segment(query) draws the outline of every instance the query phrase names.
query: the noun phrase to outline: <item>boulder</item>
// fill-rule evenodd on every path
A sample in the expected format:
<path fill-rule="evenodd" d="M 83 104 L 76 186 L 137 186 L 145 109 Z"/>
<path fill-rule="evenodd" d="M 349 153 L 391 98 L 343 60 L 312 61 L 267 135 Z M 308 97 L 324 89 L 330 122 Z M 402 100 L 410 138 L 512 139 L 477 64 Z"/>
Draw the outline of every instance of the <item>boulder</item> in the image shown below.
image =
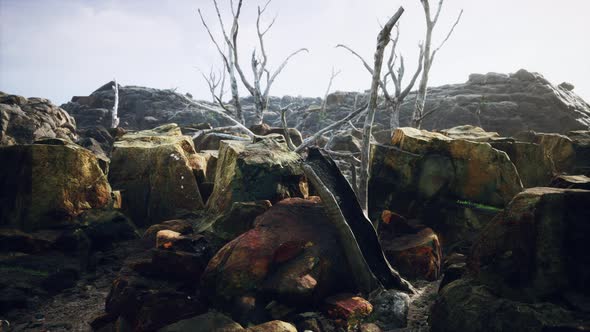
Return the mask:
<path fill-rule="evenodd" d="M 370 299 L 370 301 L 373 307 L 373 311 L 369 319 L 369 320 L 374 322 L 383 330 L 387 331 L 399 328 L 403 328 L 407 326 L 408 315 L 410 303 L 410 297 L 405 293 L 394 290 L 384 290 Z"/>
<path fill-rule="evenodd" d="M 324 310 L 328 317 L 338 322 L 349 331 L 358 328 L 363 321 L 368 318 L 373 311 L 373 307 L 370 302 L 361 297 L 349 294 L 339 294 L 325 299 Z"/>
<path fill-rule="evenodd" d="M 271 127 L 267 124 L 263 123 L 264 124 L 250 126 L 250 129 L 254 134 L 264 136 L 274 134 L 279 134 L 286 138 L 287 138 L 285 130 L 281 127 Z M 301 133 L 295 128 L 288 128 L 287 131 L 291 139 L 292 143 L 296 146 L 302 145 L 303 139 Z"/>
<path fill-rule="evenodd" d="M 76 128 L 76 121 L 66 111 L 52 104 L 49 100 L 40 98 L 25 98 L 20 96 L 0 94 L 0 145 L 31 144 L 35 141 L 42 138 L 57 138 L 72 142 L 77 141 Z"/>
<path fill-rule="evenodd" d="M 226 245 L 211 259 L 203 276 L 203 287 L 215 301 L 229 302 L 234 298 L 250 294 L 274 298 L 285 304 L 308 306 L 319 302 L 327 296 L 336 292 L 351 289 L 352 279 L 338 242 L 336 232 L 328 221 L 322 205 L 317 198 L 306 200 L 298 198 L 290 198 L 279 202 L 257 218 L 253 229 L 243 234 Z"/>
<path fill-rule="evenodd" d="M 492 147 L 498 150 L 506 152 L 512 162 L 515 166 L 525 188 L 530 188 L 540 186 L 547 186 L 551 180 L 555 171 L 553 163 L 551 159 L 545 152 L 542 146 L 538 144 L 525 142 L 520 142 L 507 139 L 499 141 L 491 142 Z"/>
<path fill-rule="evenodd" d="M 274 203 L 288 197 L 306 197 L 308 193 L 307 184 L 301 165 L 301 159 L 299 155 L 289 150 L 285 144 L 271 138 L 267 138 L 255 143 L 248 143 L 236 141 L 222 141 L 218 159 L 214 189 L 207 203 L 207 209 L 215 215 L 229 210 L 234 202 L 248 202 L 262 200 L 268 200 Z"/>
<path fill-rule="evenodd" d="M 391 239 L 382 239 L 383 249 L 388 259 L 396 270 L 405 277 L 412 279 L 423 279 L 431 281 L 437 280 L 440 276 L 441 272 L 442 252 L 440 243 L 436 234 L 429 228 L 425 228 L 417 233 L 401 236 Z"/>
<path fill-rule="evenodd" d="M 563 174 L 555 177 L 552 181 L 550 186 L 552 187 L 570 189 L 579 189 L 590 190 L 590 177 L 583 175 L 567 175 Z"/>
<path fill-rule="evenodd" d="M 272 205 L 269 200 L 261 200 L 263 201 L 249 202 L 234 202 L 230 210 L 216 218 L 213 222 L 213 232 L 219 237 L 225 240 L 231 240 L 251 229 L 254 227 L 254 222 L 257 217 L 267 211 Z"/>
<path fill-rule="evenodd" d="M 583 322 L 576 319 L 576 314 L 562 307 L 548 302 L 532 303 L 519 302 L 496 296 L 494 290 L 485 286 L 475 283 L 469 279 L 460 279 L 451 283 L 442 289 L 431 310 L 430 323 L 432 332 L 441 332 L 462 331 L 466 332 L 505 331 L 576 331 L 576 329 L 567 329 L 566 326 L 584 326 Z"/>
<path fill-rule="evenodd" d="M 553 133 L 539 133 L 532 131 L 518 133 L 515 138 L 522 141 L 535 143 L 541 145 L 546 156 L 553 162 L 553 166 L 556 172 L 561 173 L 569 173 L 573 171 L 576 158 L 576 154 L 574 144 L 571 139 L 564 135 Z"/>
<path fill-rule="evenodd" d="M 123 206 L 137 226 L 147 226 L 185 214 L 203 209 L 204 205 L 199 191 L 196 175 L 206 168 L 205 160 L 196 153 L 190 137 L 184 136 L 176 124 L 169 124 L 155 129 L 125 134 L 114 144 L 109 179 L 114 188 L 122 190 Z"/>
<path fill-rule="evenodd" d="M 156 245 L 156 241 L 158 232 L 164 230 L 168 230 L 180 233 L 182 235 L 193 234 L 193 227 L 191 222 L 187 220 L 170 220 L 159 224 L 153 225 L 148 228 L 143 235 L 142 239 L 144 243 L 147 247 L 153 247 Z"/>
<path fill-rule="evenodd" d="M 361 153 L 362 140 L 350 134 L 347 135 L 345 134 L 343 135 L 336 135 L 331 138 L 326 146 L 327 149 L 334 151 L 345 151 L 355 153 Z"/>
<path fill-rule="evenodd" d="M 212 331 L 225 332 L 231 332 L 244 331 L 244 328 L 239 324 L 235 322 L 228 317 L 220 313 L 214 312 L 207 312 L 207 313 L 197 316 L 179 321 L 158 330 L 158 332 L 184 332 L 188 331 L 195 332 L 208 332 Z"/>
<path fill-rule="evenodd" d="M 488 132 L 479 127 L 470 125 L 464 125 L 446 129 L 439 131 L 444 135 L 453 139 L 460 139 L 478 142 L 489 142 L 495 138 L 499 138 L 501 136 L 496 132 Z"/>
<path fill-rule="evenodd" d="M 505 152 L 494 149 L 490 144 L 460 139 L 453 139 L 442 134 L 410 128 L 399 128 L 395 131 L 391 146 L 378 144 L 373 145 L 372 174 L 369 185 L 369 208 L 370 214 L 374 220 L 386 209 L 413 219 L 420 219 L 442 237 L 442 244 L 448 246 L 471 237 L 500 209 L 508 203 L 523 187 L 516 168 Z"/>
<path fill-rule="evenodd" d="M 297 329 L 292 324 L 277 320 L 272 321 L 268 322 L 262 324 L 251 327 L 246 330 L 248 332 L 297 332 Z"/>
<path fill-rule="evenodd" d="M 110 186 L 96 156 L 89 151 L 79 146 L 60 140 L 56 140 L 43 144 L 21 145 L 0 147 L 0 158 L 2 165 L 0 172 L 0 225 L 9 225 L 29 231 L 67 224 L 77 223 L 77 218 L 81 213 L 90 209 L 107 207 L 112 203 Z"/>
<path fill-rule="evenodd" d="M 474 244 L 467 261 L 467 268 L 462 268 L 458 262 L 448 262 L 447 271 L 457 270 L 457 276 L 443 282 L 439 295 L 431 309 L 431 331 L 558 331 L 583 330 L 589 327 L 590 316 L 587 305 L 590 295 L 586 286 L 590 280 L 590 260 L 583 250 L 590 229 L 586 220 L 590 220 L 590 211 L 586 208 L 590 202 L 590 191 L 571 189 L 545 188 L 531 188 L 517 195 L 509 205 L 483 230 Z"/>
<path fill-rule="evenodd" d="M 474 245 L 468 261 L 471 268 L 481 281 L 493 288 L 496 293 L 506 297 L 531 301 L 540 300 L 560 295 L 570 289 L 590 296 L 586 286 L 590 281 L 590 257 L 580 249 L 584 247 L 587 235 L 590 234 L 590 211 L 587 207 L 590 203 L 590 191 L 571 189 L 545 188 L 531 188 L 516 196 L 504 212 L 500 214 L 484 229 Z"/>

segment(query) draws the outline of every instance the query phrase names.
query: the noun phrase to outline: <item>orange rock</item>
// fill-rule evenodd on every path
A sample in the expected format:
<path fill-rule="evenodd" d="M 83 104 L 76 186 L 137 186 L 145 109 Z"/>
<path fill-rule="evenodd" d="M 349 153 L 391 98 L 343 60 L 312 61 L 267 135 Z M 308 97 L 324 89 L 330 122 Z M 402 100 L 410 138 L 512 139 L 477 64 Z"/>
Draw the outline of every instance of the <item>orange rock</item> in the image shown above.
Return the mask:
<path fill-rule="evenodd" d="M 442 255 L 441 246 L 437 236 L 431 228 L 426 228 L 416 234 L 402 236 L 393 239 L 384 243 L 384 252 L 394 268 L 396 268 L 404 277 L 413 278 L 422 278 L 428 280 L 436 280 L 440 277 Z"/>
<path fill-rule="evenodd" d="M 357 326 L 360 322 L 371 314 L 373 310 L 373 306 L 366 300 L 361 297 L 348 294 L 342 294 L 330 297 L 325 300 L 325 309 L 327 316 L 333 319 L 342 321 L 347 327 L 352 327 Z"/>

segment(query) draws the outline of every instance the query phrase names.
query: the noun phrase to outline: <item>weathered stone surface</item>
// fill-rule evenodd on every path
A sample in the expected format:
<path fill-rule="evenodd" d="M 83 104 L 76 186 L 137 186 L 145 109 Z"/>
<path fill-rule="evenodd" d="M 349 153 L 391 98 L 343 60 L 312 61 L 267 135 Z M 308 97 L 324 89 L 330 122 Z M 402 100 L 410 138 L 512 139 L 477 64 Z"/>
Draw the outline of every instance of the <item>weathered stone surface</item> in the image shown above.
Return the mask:
<path fill-rule="evenodd" d="M 76 122 L 68 113 L 61 108 L 52 104 L 49 100 L 40 98 L 26 98 L 19 96 L 0 93 L 0 145 L 30 144 L 39 139 L 44 138 L 58 138 L 66 140 L 70 142 L 75 142 L 77 138 L 76 131 Z"/>
<path fill-rule="evenodd" d="M 117 210 L 101 209 L 93 209 L 84 212 L 79 216 L 79 220 L 82 230 L 90 240 L 92 245 L 92 249 L 97 250 L 106 248 L 119 241 L 129 240 L 138 238 L 139 236 L 134 224 L 123 214 Z"/>
<path fill-rule="evenodd" d="M 297 332 L 297 329 L 292 324 L 278 320 L 268 322 L 246 329 L 247 332 Z"/>
<path fill-rule="evenodd" d="M 467 238 L 475 233 L 495 214 L 496 208 L 501 208 L 511 200 L 513 196 L 522 190 L 522 184 L 515 166 L 504 152 L 492 148 L 490 144 L 450 138 L 439 133 L 423 131 L 412 128 L 397 128 L 392 141 L 393 146 L 373 145 L 372 175 L 369 186 L 369 208 L 372 218 L 376 218 L 386 209 L 413 219 L 420 219 L 442 237 L 442 242 L 446 247 Z"/>
<path fill-rule="evenodd" d="M 545 152 L 542 146 L 538 144 L 505 140 L 504 141 L 490 142 L 493 148 L 506 152 L 512 162 L 518 171 L 520 177 L 525 188 L 530 188 L 540 186 L 547 186 L 553 176 L 555 170 L 551 158 Z"/>
<path fill-rule="evenodd" d="M 261 200 L 263 201 L 249 202 L 237 202 L 233 203 L 231 209 L 214 220 L 212 228 L 214 233 L 221 238 L 227 240 L 231 240 L 254 227 L 254 222 L 257 217 L 267 211 L 272 205 L 269 200 Z"/>
<path fill-rule="evenodd" d="M 436 280 L 440 277 L 441 271 L 442 252 L 440 243 L 436 234 L 429 228 L 425 228 L 417 233 L 408 235 L 401 236 L 391 239 L 381 239 L 386 256 L 396 270 L 400 272 L 402 276 L 412 279 L 423 279 L 432 281 Z"/>
<path fill-rule="evenodd" d="M 479 127 L 474 126 L 470 125 L 464 125 L 446 129 L 439 131 L 446 136 L 455 139 L 460 139 L 479 142 L 489 142 L 495 138 L 499 138 L 501 136 L 496 132 L 488 132 Z"/>
<path fill-rule="evenodd" d="M 468 259 L 468 269 L 461 273 L 460 279 L 446 281 L 432 308 L 431 319 L 432 331 L 549 331 L 569 330 L 577 326 L 583 330 L 588 324 L 590 317 L 586 306 L 589 296 L 587 285 L 590 280 L 590 260 L 583 250 L 589 231 L 590 210 L 586 208 L 590 202 L 590 191 L 552 188 L 531 188 L 519 194 L 481 233 Z M 459 264 L 455 263 L 449 266 L 448 270 Z"/>
<path fill-rule="evenodd" d="M 153 247 L 156 245 L 157 233 L 162 230 L 170 230 L 185 235 L 193 233 L 193 227 L 191 222 L 187 220 L 170 220 L 159 224 L 153 225 L 148 228 L 145 232 L 142 238 L 145 245 L 149 247 Z"/>
<path fill-rule="evenodd" d="M 365 320 L 373 311 L 373 307 L 370 302 L 360 297 L 349 294 L 340 294 L 327 298 L 325 301 L 324 310 L 327 316 L 337 321 L 340 321 L 342 326 L 349 330 L 353 330 L 358 328 L 363 320 Z"/>
<path fill-rule="evenodd" d="M 583 175 L 563 175 L 563 174 L 555 177 L 551 183 L 551 187 L 570 189 L 579 189 L 590 190 L 590 177 Z"/>
<path fill-rule="evenodd" d="M 244 331 L 244 328 L 239 324 L 235 322 L 228 317 L 220 313 L 214 312 L 210 312 L 191 318 L 185 319 L 165 327 L 158 330 L 158 332 L 209 332 L 213 331 L 222 332 L 231 332 Z"/>
<path fill-rule="evenodd" d="M 495 296 L 493 289 L 478 284 L 469 279 L 459 279 L 443 288 L 432 308 L 430 320 L 431 331 L 436 332 L 466 331 L 464 332 L 487 331 L 552 331 L 552 328 L 559 331 L 558 327 L 567 326 L 582 326 L 573 312 L 548 302 L 534 303 L 523 303 Z"/>
<path fill-rule="evenodd" d="M 516 135 L 515 138 L 524 141 L 538 144 L 543 147 L 544 153 L 552 160 L 555 171 L 559 173 L 569 173 L 573 171 L 576 158 L 575 146 L 571 139 L 564 135 L 549 133 L 538 133 L 530 131 L 528 132 L 523 132 Z"/>
<path fill-rule="evenodd" d="M 177 125 L 171 124 L 149 130 L 126 134 L 115 143 L 112 155 L 111 169 L 109 179 L 113 187 L 122 191 L 123 207 L 138 226 L 150 225 L 191 212 L 202 209 L 204 205 L 199 190 L 195 174 L 200 170 L 206 169 L 204 158 L 200 157 L 195 151 L 190 138 L 183 135 Z"/>
<path fill-rule="evenodd" d="M 207 291 L 216 300 L 228 301 L 235 297 L 250 293 L 266 294 L 286 304 L 310 304 L 322 300 L 325 296 L 341 290 L 350 289 L 352 281 L 338 242 L 335 231 L 327 220 L 323 207 L 318 200 L 305 200 L 297 198 L 292 198 L 281 201 L 256 219 L 255 228 L 243 234 L 223 247 L 209 263 L 203 277 L 203 290 Z"/>
<path fill-rule="evenodd" d="M 326 148 L 333 151 L 346 151 L 356 153 L 360 153 L 361 151 L 362 141 L 358 138 L 350 134 L 344 134 L 342 135 L 337 135 L 332 137 L 327 143 Z"/>
<path fill-rule="evenodd" d="M 264 136 L 273 134 L 277 134 L 281 135 L 285 138 L 287 138 L 285 130 L 281 127 L 272 127 L 267 124 L 263 124 L 259 125 L 254 125 L 249 128 L 255 134 Z M 287 131 L 290 137 L 292 142 L 295 146 L 299 146 L 303 141 L 301 133 L 295 128 L 288 128 Z"/>
<path fill-rule="evenodd" d="M 207 207 L 210 212 L 218 213 L 228 211 L 234 202 L 248 202 L 260 200 L 268 200 L 273 203 L 289 197 L 306 197 L 308 193 L 307 184 L 303 172 L 299 155 L 289 150 L 284 143 L 280 143 L 273 139 L 266 139 L 254 144 L 235 141 L 222 141 L 218 160 L 214 190 L 207 203 Z"/>
<path fill-rule="evenodd" d="M 568 290 L 575 290 L 588 294 L 588 289 L 584 285 L 590 284 L 590 258 L 582 249 L 585 245 L 586 237 L 590 232 L 590 211 L 587 207 L 590 203 L 590 191 L 549 188 L 531 188 L 516 196 L 504 212 L 500 214 L 482 232 L 479 238 L 475 243 L 468 263 L 479 279 L 493 288 L 495 292 L 503 296 L 531 300 L 538 300 L 558 295 Z"/>
<path fill-rule="evenodd" d="M 45 144 L 38 144 L 0 147 L 0 158 L 2 162 L 2 167 L 0 171 L 0 225 L 12 225 L 24 230 L 33 230 L 67 224 L 76 222 L 76 217 L 88 209 L 107 207 L 111 202 L 111 188 L 97 159 L 90 151 L 76 145 L 58 140 L 59 145 Z"/>
<path fill-rule="evenodd" d="M 373 306 L 373 312 L 369 318 L 369 320 L 374 322 L 381 328 L 386 331 L 392 330 L 398 328 L 403 328 L 407 326 L 408 315 L 410 302 L 410 297 L 405 293 L 394 290 L 385 290 L 369 300 Z"/>

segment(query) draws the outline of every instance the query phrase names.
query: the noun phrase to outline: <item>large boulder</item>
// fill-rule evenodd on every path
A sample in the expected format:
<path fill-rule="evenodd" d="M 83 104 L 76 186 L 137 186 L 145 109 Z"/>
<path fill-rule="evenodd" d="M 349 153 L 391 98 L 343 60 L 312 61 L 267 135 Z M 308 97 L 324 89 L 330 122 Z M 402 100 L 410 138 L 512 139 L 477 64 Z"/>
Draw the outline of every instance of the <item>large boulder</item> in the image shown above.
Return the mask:
<path fill-rule="evenodd" d="M 204 158 L 196 153 L 191 138 L 183 135 L 176 124 L 169 124 L 150 130 L 124 134 L 114 145 L 109 180 L 114 188 L 121 190 L 123 201 L 123 207 L 138 226 L 150 225 L 188 213 L 203 209 L 204 205 L 199 190 L 196 175 L 203 172 L 206 167 L 206 162 Z"/>
<path fill-rule="evenodd" d="M 8 225 L 29 231 L 77 222 L 76 216 L 89 209 L 108 207 L 112 202 L 110 185 L 107 181 L 105 173 L 98 160 L 93 153 L 81 147 L 62 140 L 55 139 L 41 144 L 6 146 L 0 148 L 0 158 L 2 165 L 0 172 L 0 225 Z"/>
<path fill-rule="evenodd" d="M 75 142 L 77 138 L 76 131 L 76 123 L 72 117 L 65 111 L 61 108 L 52 104 L 49 100 L 40 98 L 26 98 L 14 95 L 6 95 L 0 91 L 0 145 L 30 144 L 39 139 L 44 138 L 60 138 L 71 142 Z"/>
<path fill-rule="evenodd" d="M 590 258 L 582 249 L 585 245 L 586 238 L 590 233 L 590 211 L 587 207 L 590 202 L 590 191 L 571 189 L 545 188 L 531 188 L 516 196 L 504 212 L 498 215 L 483 231 L 474 245 L 469 261 L 471 267 L 480 280 L 493 287 L 496 292 L 509 297 L 523 297 L 528 300 L 538 300 L 562 295 L 569 290 L 590 294 L 586 286 L 590 281 Z"/>
<path fill-rule="evenodd" d="M 590 281 L 590 260 L 584 249 L 590 230 L 589 224 L 590 212 L 586 207 L 590 204 L 590 191 L 570 189 L 544 188 L 531 188 L 519 194 L 482 232 L 474 244 L 468 260 L 468 267 L 463 277 L 445 284 L 432 308 L 431 321 L 432 331 L 571 331 L 588 329 L 590 318 L 587 304 L 590 298 L 587 285 Z"/>
<path fill-rule="evenodd" d="M 240 297 L 250 294 L 261 301 L 275 299 L 283 304 L 308 307 L 319 302 L 327 296 L 340 291 L 351 290 L 352 277 L 337 239 L 336 230 L 329 223 L 323 206 L 318 199 L 308 200 L 297 198 L 289 198 L 278 203 L 256 219 L 255 227 L 227 244 L 211 259 L 203 277 L 203 287 L 215 301 L 228 303 Z M 256 303 L 263 308 L 267 303 Z"/>
<path fill-rule="evenodd" d="M 442 134 L 410 128 L 398 128 L 395 132 L 391 145 L 373 145 L 372 172 L 369 187 L 369 209 L 372 217 L 377 219 L 383 210 L 389 210 L 411 218 L 419 218 L 441 235 L 443 244 L 448 245 L 459 239 L 465 239 L 468 233 L 477 232 L 486 221 L 523 189 L 521 181 L 516 168 L 505 152 L 494 149 L 490 144 L 461 139 L 454 139 Z"/>
<path fill-rule="evenodd" d="M 262 200 L 268 200 L 274 203 L 288 197 L 306 197 L 308 193 L 307 182 L 304 176 L 300 156 L 287 148 L 286 144 L 269 137 L 255 143 L 250 143 L 238 141 L 222 141 L 218 159 L 214 189 L 207 203 L 208 210 L 216 214 L 229 210 L 234 202 L 248 202 Z"/>

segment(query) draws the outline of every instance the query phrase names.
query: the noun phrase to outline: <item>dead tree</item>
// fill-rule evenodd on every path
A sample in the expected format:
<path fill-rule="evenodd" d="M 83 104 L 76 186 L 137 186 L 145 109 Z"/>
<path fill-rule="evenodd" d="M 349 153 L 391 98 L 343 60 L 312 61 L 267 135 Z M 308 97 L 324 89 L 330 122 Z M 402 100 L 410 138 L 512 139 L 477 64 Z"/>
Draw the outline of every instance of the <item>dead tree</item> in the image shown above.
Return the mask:
<path fill-rule="evenodd" d="M 427 114 L 424 111 L 426 100 L 428 80 L 430 71 L 437 52 L 441 49 L 450 37 L 461 18 L 463 10 L 461 10 L 455 22 L 442 42 L 438 47 L 432 50 L 432 39 L 433 31 L 439 19 L 444 0 L 439 0 L 438 7 L 434 16 L 432 18 L 430 7 L 429 0 L 420 0 L 424 10 L 426 22 L 426 35 L 424 44 L 423 59 L 423 65 L 424 67 L 417 92 L 414 110 L 412 117 L 412 127 L 420 128 L 422 121 Z"/>
<path fill-rule="evenodd" d="M 231 109 L 228 108 L 227 104 L 223 102 L 225 91 L 226 71 L 222 70 L 218 77 L 212 67 L 209 75 L 205 75 L 202 71 L 201 73 L 209 88 L 212 98 L 213 102 L 218 104 L 228 115 L 234 115 Z M 219 92 L 216 91 L 219 87 Z"/>
<path fill-rule="evenodd" d="M 359 199 L 361 207 L 368 216 L 368 189 L 369 171 L 372 129 L 374 122 L 374 118 L 377 107 L 378 95 L 381 79 L 380 77 L 383 63 L 384 52 L 388 44 L 391 40 L 391 31 L 405 10 L 401 6 L 396 13 L 392 16 L 379 33 L 377 41 L 377 45 L 374 60 L 373 72 L 370 92 L 369 96 L 368 111 L 365 119 L 363 131 L 363 138 L 361 154 L 361 164 L 359 190 Z"/>
<path fill-rule="evenodd" d="M 222 58 L 225 70 L 229 76 L 230 86 L 232 98 L 231 103 L 234 108 L 234 116 L 241 124 L 245 124 L 245 122 L 239 96 L 238 85 L 235 73 L 235 66 L 234 61 L 235 57 L 233 54 L 236 50 L 230 37 L 237 33 L 238 25 L 238 21 L 241 10 L 242 0 L 239 1 L 237 8 L 234 8 L 232 0 L 231 7 L 233 18 L 231 30 L 229 36 L 228 34 L 216 0 L 213 0 L 216 12 L 226 46 L 226 49 L 225 53 L 213 35 L 213 33 L 204 19 L 200 9 L 198 11 L 201 21 L 214 45 Z M 218 104 L 225 109 L 224 103 L 220 100 L 217 100 Z"/>
<path fill-rule="evenodd" d="M 234 14 L 235 29 L 232 29 L 232 35 L 231 44 L 233 49 L 234 63 L 237 71 L 243 84 L 254 99 L 255 113 L 255 124 L 262 124 L 264 111 L 268 109 L 268 101 L 270 89 L 278 76 L 286 66 L 290 59 L 300 53 L 305 52 L 310 52 L 305 48 L 299 49 L 289 55 L 273 73 L 268 68 L 268 57 L 264 41 L 264 37 L 270 30 L 275 23 L 276 17 L 271 22 L 264 30 L 261 26 L 261 19 L 268 6 L 272 0 L 268 0 L 266 4 L 262 7 L 258 6 L 258 12 L 256 26 L 260 51 L 260 56 L 256 55 L 256 48 L 253 52 L 251 58 L 251 67 L 253 75 L 253 84 L 249 81 L 241 67 L 239 61 L 237 40 L 239 28 L 238 19 L 242 0 L 239 0 L 238 9 Z M 266 82 L 264 87 L 261 85 L 264 78 Z"/>
<path fill-rule="evenodd" d="M 324 114 L 326 113 L 327 105 L 327 101 L 334 79 L 341 73 L 340 69 L 339 71 L 335 71 L 333 66 L 332 70 L 328 85 L 321 105 L 320 114 Z"/>
<path fill-rule="evenodd" d="M 112 88 L 114 92 L 114 104 L 113 109 L 111 115 L 112 119 L 111 124 L 111 128 L 117 128 L 119 124 L 120 120 L 118 116 L 119 100 L 119 90 L 117 81 L 116 82 L 116 79 L 113 80 L 114 84 Z"/>
<path fill-rule="evenodd" d="M 397 46 L 399 39 L 399 25 L 398 23 L 395 38 L 390 39 L 392 45 L 390 55 L 387 62 L 386 72 L 383 76 L 379 83 L 385 102 L 386 107 L 389 111 L 390 115 L 390 125 L 391 135 L 399 126 L 399 115 L 403 102 L 410 92 L 414 85 L 422 69 L 423 49 L 422 45 L 419 46 L 420 50 L 419 61 L 417 69 L 406 87 L 402 88 L 403 79 L 405 74 L 405 64 L 403 56 L 397 52 Z M 350 52 L 360 60 L 367 71 L 373 76 L 374 70 L 362 56 L 346 45 L 340 44 L 336 48 L 344 48 Z M 389 92 L 387 84 L 390 77 L 394 85 L 394 89 L 393 93 Z M 396 63 L 399 58 L 399 65 Z"/>

